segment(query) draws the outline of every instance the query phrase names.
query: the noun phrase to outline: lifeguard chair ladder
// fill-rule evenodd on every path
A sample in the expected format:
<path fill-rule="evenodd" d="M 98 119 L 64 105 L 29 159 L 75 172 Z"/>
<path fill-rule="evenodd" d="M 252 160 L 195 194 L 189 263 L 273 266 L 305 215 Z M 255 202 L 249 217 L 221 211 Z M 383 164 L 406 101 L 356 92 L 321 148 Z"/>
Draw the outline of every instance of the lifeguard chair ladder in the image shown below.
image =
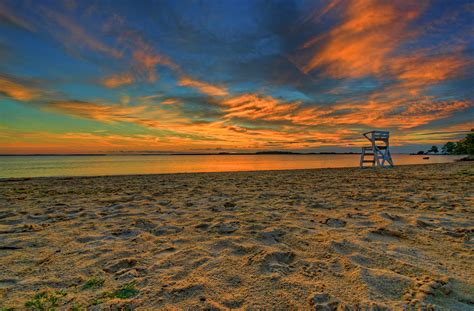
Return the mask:
<path fill-rule="evenodd" d="M 369 167 L 364 164 L 368 163 L 372 163 L 370 167 L 394 167 L 389 148 L 389 131 L 371 131 L 363 134 L 371 143 L 371 146 L 366 147 L 362 147 L 360 163 L 360 168 Z"/>

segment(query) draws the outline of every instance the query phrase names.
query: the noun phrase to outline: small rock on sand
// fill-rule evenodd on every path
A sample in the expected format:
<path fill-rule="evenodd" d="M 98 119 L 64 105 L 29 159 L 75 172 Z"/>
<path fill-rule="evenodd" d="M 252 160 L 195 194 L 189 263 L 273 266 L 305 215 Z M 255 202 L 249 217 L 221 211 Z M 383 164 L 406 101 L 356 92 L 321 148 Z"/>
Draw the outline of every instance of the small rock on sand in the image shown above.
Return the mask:
<path fill-rule="evenodd" d="M 158 201 L 158 204 L 163 206 L 167 206 L 170 205 L 171 201 L 169 200 L 162 200 Z"/>
<path fill-rule="evenodd" d="M 346 226 L 347 222 L 343 220 L 335 218 L 327 218 L 323 223 L 330 227 L 337 228 L 341 228 Z"/>
<path fill-rule="evenodd" d="M 325 293 L 315 293 L 310 299 L 310 303 L 312 304 L 328 302 L 330 299 L 331 298 L 329 294 Z"/>
<path fill-rule="evenodd" d="M 236 207 L 236 203 L 234 202 L 225 202 L 224 205 L 224 207 L 228 208 L 232 208 Z"/>

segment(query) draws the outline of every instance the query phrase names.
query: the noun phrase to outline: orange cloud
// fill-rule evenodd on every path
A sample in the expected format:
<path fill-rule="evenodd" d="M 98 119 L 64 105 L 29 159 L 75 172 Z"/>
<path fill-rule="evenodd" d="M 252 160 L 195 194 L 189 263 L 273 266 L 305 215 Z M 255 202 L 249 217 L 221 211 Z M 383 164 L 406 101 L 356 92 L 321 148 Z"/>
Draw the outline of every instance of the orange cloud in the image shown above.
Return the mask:
<path fill-rule="evenodd" d="M 226 119 L 237 118 L 243 118 L 253 120 L 261 119 L 264 120 L 285 120 L 290 113 L 299 107 L 299 103 L 283 103 L 276 99 L 270 96 L 261 96 L 257 94 L 246 94 L 224 100 L 221 103 L 226 113 L 225 117 Z"/>
<path fill-rule="evenodd" d="M 307 63 L 302 66 L 303 72 L 307 73 L 317 68 L 322 68 L 326 73 L 335 78 L 346 77 L 356 78 L 372 74 L 377 74 L 382 71 L 391 52 L 410 36 L 407 27 L 412 20 L 419 16 L 425 5 L 418 2 L 405 1 L 397 2 L 384 2 L 373 0 L 352 0 L 347 2 L 343 12 L 343 22 L 328 33 L 318 37 L 313 38 L 302 47 L 307 49 L 316 46 L 315 51 Z M 331 2 L 328 6 L 333 7 L 335 2 Z"/>
<path fill-rule="evenodd" d="M 380 102 L 372 101 L 366 104 L 361 103 L 345 104 L 341 104 L 329 107 L 319 114 L 315 114 L 312 119 L 307 119 L 309 122 L 305 124 L 362 125 L 370 127 L 407 129 L 426 124 L 432 121 L 448 117 L 455 113 L 472 107 L 472 102 L 468 101 L 435 101 L 430 98 L 425 98 L 412 102 L 398 101 Z"/>
<path fill-rule="evenodd" d="M 401 82 L 400 86 L 406 88 L 408 92 L 413 95 L 417 95 L 423 88 L 440 82 L 460 75 L 462 71 L 472 65 L 472 61 L 460 55 L 436 56 L 427 56 L 420 52 L 410 56 L 393 58 L 390 64 L 390 70 Z"/>
<path fill-rule="evenodd" d="M 436 102 L 420 102 L 409 105 L 402 113 L 384 119 L 385 124 L 398 125 L 400 129 L 415 127 L 421 125 L 427 124 L 431 121 L 446 118 L 456 112 L 464 110 L 472 106 L 472 103 L 468 101 L 440 101 Z"/>
<path fill-rule="evenodd" d="M 16 100 L 21 101 L 28 101 L 40 98 L 43 93 L 40 89 L 24 85 L 9 78 L 0 76 L 0 93 L 4 94 L 9 97 Z"/>
<path fill-rule="evenodd" d="M 134 80 L 133 76 L 130 74 L 127 73 L 123 74 L 118 74 L 110 76 L 102 80 L 103 85 L 107 87 L 108 88 L 115 88 L 120 87 L 126 85 L 132 84 Z"/>
<path fill-rule="evenodd" d="M 43 110 L 48 111 L 55 112 L 75 117 L 99 121 L 104 123 L 121 122 L 131 123 L 150 128 L 169 130 L 170 127 L 190 123 L 189 119 L 183 116 L 176 106 L 169 105 L 165 105 L 166 109 L 163 109 L 158 106 L 141 105 L 135 106 L 130 106 L 103 104 L 79 101 L 56 101 L 43 106 Z"/>
<path fill-rule="evenodd" d="M 103 105 L 89 102 L 75 101 L 59 101 L 50 103 L 44 108 L 45 110 L 58 112 L 78 117 L 106 122 L 122 121 L 123 122 L 132 122 L 137 119 L 136 115 L 143 112 L 146 108 L 145 106 L 125 107 L 114 105 Z"/>
<path fill-rule="evenodd" d="M 161 65 L 169 68 L 178 72 L 180 68 L 167 57 L 159 54 L 155 52 L 152 46 L 140 39 L 135 39 L 135 44 L 134 51 L 132 56 L 136 64 L 132 69 L 140 74 L 144 73 L 146 77 L 149 82 L 153 82 L 157 80 L 156 71 L 156 66 Z"/>
<path fill-rule="evenodd" d="M 397 132 L 393 137 L 394 142 L 399 145 L 410 144 L 443 144 L 449 141 L 457 141 L 465 136 L 472 129 L 474 129 L 474 121 L 469 121 L 471 122 L 466 122 L 443 127 L 438 127 L 434 129 L 414 130 L 406 130 L 401 132 Z"/>
<path fill-rule="evenodd" d="M 179 80 L 178 85 L 183 86 L 185 86 L 195 88 L 199 90 L 203 93 L 212 96 L 227 96 L 228 94 L 227 90 L 225 88 L 216 86 L 203 82 L 191 79 L 187 77 L 183 77 Z"/>

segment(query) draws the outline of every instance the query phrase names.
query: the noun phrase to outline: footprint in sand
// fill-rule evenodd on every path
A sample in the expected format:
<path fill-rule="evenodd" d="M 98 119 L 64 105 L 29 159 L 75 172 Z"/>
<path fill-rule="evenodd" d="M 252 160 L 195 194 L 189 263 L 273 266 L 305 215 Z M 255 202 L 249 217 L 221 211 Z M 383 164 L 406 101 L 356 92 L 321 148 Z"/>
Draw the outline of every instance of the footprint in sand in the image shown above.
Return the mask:
<path fill-rule="evenodd" d="M 264 273 L 271 273 L 275 272 L 279 273 L 286 274 L 292 271 L 294 269 L 291 265 L 295 258 L 295 254 L 289 251 L 287 252 L 276 252 L 264 253 L 262 257 L 259 261 L 260 261 L 260 270 Z"/>
<path fill-rule="evenodd" d="M 353 243 L 346 240 L 344 240 L 340 242 L 336 241 L 332 241 L 330 244 L 330 248 L 336 252 L 336 253 L 344 255 L 347 255 L 359 250 L 359 246 Z"/>
<path fill-rule="evenodd" d="M 226 300 L 221 303 L 226 307 L 230 309 L 237 309 L 242 307 L 244 302 L 244 300 L 240 299 L 229 299 L 231 300 Z"/>
<path fill-rule="evenodd" d="M 273 229 L 271 230 L 266 230 L 258 233 L 257 236 L 257 240 L 265 244 L 270 245 L 278 243 L 282 241 L 284 234 L 285 236 L 285 231 L 281 229 Z"/>
<path fill-rule="evenodd" d="M 446 278 L 436 278 L 436 279 L 426 276 L 420 280 L 418 277 L 416 283 L 410 290 L 405 293 L 404 298 L 408 303 L 415 304 L 419 303 L 424 304 L 436 300 L 444 300 L 447 304 L 456 305 L 455 309 L 459 309 L 470 308 L 466 305 L 474 305 L 474 299 L 465 297 L 460 293 L 454 293 L 452 283 Z M 460 286 L 464 287 L 465 285 Z"/>
<path fill-rule="evenodd" d="M 123 272 L 136 266 L 138 262 L 136 259 L 132 258 L 125 258 L 127 259 L 122 259 L 116 262 L 110 264 L 104 268 L 103 269 L 105 272 L 110 273 L 117 273 L 122 274 Z"/>
<path fill-rule="evenodd" d="M 372 230 L 368 233 L 368 238 L 372 240 L 381 241 L 397 241 L 400 239 L 405 239 L 406 237 L 405 233 L 403 232 L 399 229 L 392 229 L 385 227 L 381 227 L 376 229 Z"/>
<path fill-rule="evenodd" d="M 413 285 L 413 280 L 410 278 L 388 270 L 376 269 L 369 269 L 363 268 L 360 272 L 361 279 L 366 283 L 369 289 L 369 293 L 373 299 L 384 298 L 390 297 L 388 298 L 395 300 L 400 300 L 403 296 L 406 291 Z"/>
<path fill-rule="evenodd" d="M 192 298 L 194 297 L 199 298 L 196 296 L 201 296 L 204 292 L 205 289 L 203 285 L 199 284 L 192 284 L 183 287 L 179 287 L 171 288 L 167 291 L 165 295 L 169 296 L 173 301 L 179 301 Z"/>
<path fill-rule="evenodd" d="M 346 310 L 345 306 L 341 305 L 339 301 L 330 295 L 330 294 L 322 292 L 318 292 L 311 295 L 309 300 L 309 304 L 315 309 L 312 310 L 323 311 L 324 311 Z M 352 307 L 347 309 L 352 310 Z"/>
<path fill-rule="evenodd" d="M 110 234 L 116 237 L 125 239 L 135 237 L 140 234 L 140 232 L 136 230 L 132 230 L 124 228 L 119 228 L 121 229 L 117 229 L 110 231 Z"/>
<path fill-rule="evenodd" d="M 328 270 L 328 266 L 327 262 L 323 261 L 315 261 L 313 262 L 303 262 L 302 265 L 302 269 L 301 274 L 309 278 L 315 278 L 320 277 L 323 272 Z"/>
<path fill-rule="evenodd" d="M 146 219 L 141 218 L 136 220 L 135 221 L 133 225 L 137 228 L 147 231 L 151 231 L 157 227 L 157 224 L 156 224 L 151 221 Z"/>
<path fill-rule="evenodd" d="M 170 225 L 171 226 L 162 226 L 152 231 L 152 233 L 156 236 L 166 235 L 175 234 L 182 232 L 184 229 L 183 227 L 179 227 Z"/>
<path fill-rule="evenodd" d="M 217 224 L 212 227 L 212 231 L 216 232 L 220 234 L 228 234 L 232 233 L 236 231 L 240 228 L 240 226 L 239 222 L 230 222 L 226 223 L 222 222 Z"/>

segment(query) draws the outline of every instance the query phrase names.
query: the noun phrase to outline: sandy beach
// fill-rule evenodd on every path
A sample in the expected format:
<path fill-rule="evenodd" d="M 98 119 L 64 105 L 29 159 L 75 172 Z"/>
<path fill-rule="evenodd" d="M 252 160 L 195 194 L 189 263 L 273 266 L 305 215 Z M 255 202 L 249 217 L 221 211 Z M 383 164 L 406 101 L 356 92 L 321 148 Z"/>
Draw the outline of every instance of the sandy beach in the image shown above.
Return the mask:
<path fill-rule="evenodd" d="M 473 195 L 474 169 L 472 162 L 445 164 L 402 166 L 384 170 L 338 169 L 99 177 L 47 178 L 0 180 L 0 307 L 21 309 L 55 306 L 60 310 L 159 309 L 221 310 L 232 309 L 401 310 L 405 309 L 442 310 L 474 310 L 474 199 Z"/>

